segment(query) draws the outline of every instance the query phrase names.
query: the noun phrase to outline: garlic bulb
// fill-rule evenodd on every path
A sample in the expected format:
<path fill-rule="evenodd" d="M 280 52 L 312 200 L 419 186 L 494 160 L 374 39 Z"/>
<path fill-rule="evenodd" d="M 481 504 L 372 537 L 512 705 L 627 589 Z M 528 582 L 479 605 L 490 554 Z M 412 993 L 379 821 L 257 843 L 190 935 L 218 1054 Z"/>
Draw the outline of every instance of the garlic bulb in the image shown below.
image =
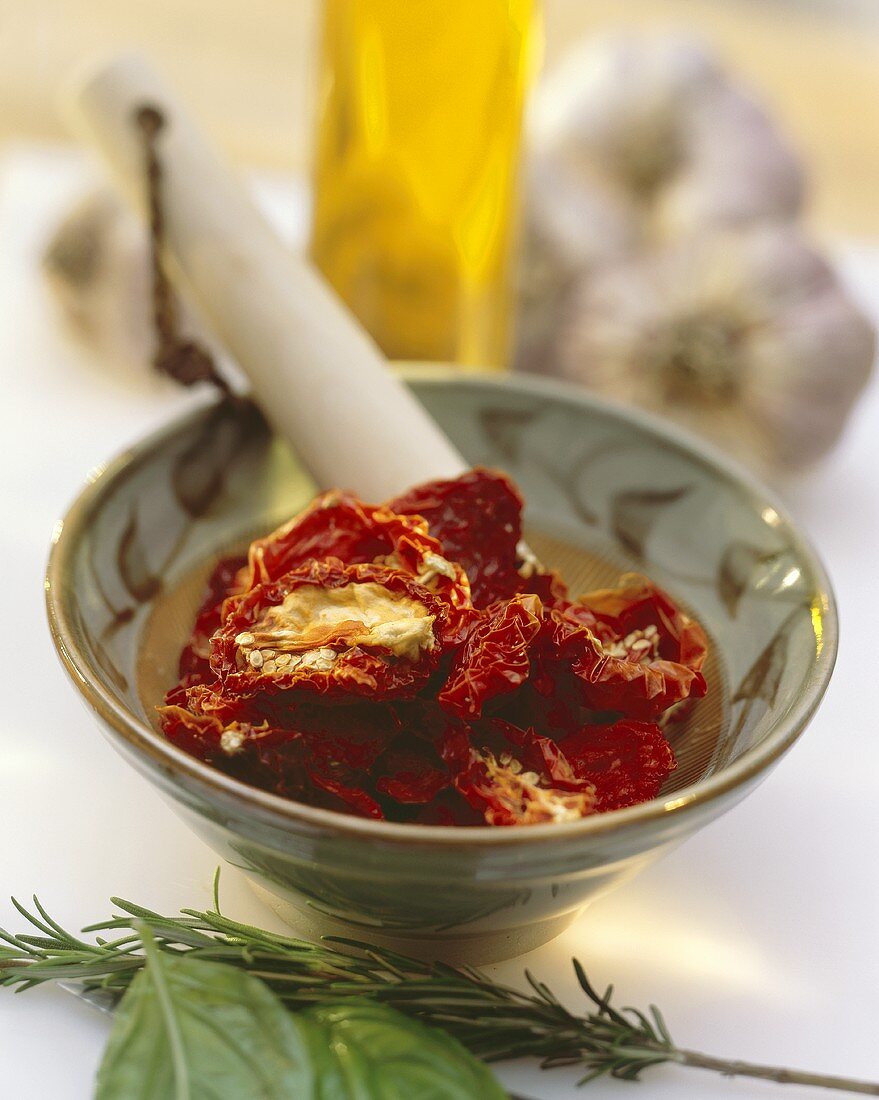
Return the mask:
<path fill-rule="evenodd" d="M 557 352 L 554 339 L 573 281 L 626 255 L 706 225 L 749 223 L 760 218 L 793 218 L 802 203 L 803 176 L 799 163 L 778 135 L 766 114 L 731 82 L 717 61 L 690 40 L 668 36 L 642 37 L 628 35 L 602 39 L 576 49 L 539 87 L 530 111 L 523 263 L 520 272 L 521 309 L 515 362 L 518 368 L 553 370 Z"/>
<path fill-rule="evenodd" d="M 706 225 L 749 222 L 760 217 L 793 217 L 801 207 L 804 174 L 767 115 L 732 82 L 717 61 L 692 41 L 671 36 L 649 37 L 621 36 L 586 45 L 570 55 L 537 92 L 530 121 L 532 154 L 537 174 L 550 169 L 583 196 L 594 188 L 596 179 L 603 181 L 602 195 L 611 196 L 616 208 L 635 218 L 641 239 L 656 241 Z M 558 198 L 543 187 L 532 194 L 532 213 L 541 225 L 550 220 Z"/>
<path fill-rule="evenodd" d="M 143 226 L 111 191 L 97 190 L 83 197 L 69 212 L 53 234 L 43 257 L 43 268 L 49 283 L 73 332 L 78 338 L 116 363 L 141 366 L 149 362 L 153 341 L 150 311 L 150 275 L 148 249 Z"/>
<path fill-rule="evenodd" d="M 559 337 L 558 372 L 594 390 L 663 413 L 712 438 L 747 461 L 766 470 L 779 467 L 798 468 L 819 458 L 837 441 L 850 410 L 869 377 L 876 348 L 873 328 L 846 294 L 828 264 L 788 225 L 758 225 L 750 229 L 709 229 L 581 280 L 571 299 L 569 315 Z"/>

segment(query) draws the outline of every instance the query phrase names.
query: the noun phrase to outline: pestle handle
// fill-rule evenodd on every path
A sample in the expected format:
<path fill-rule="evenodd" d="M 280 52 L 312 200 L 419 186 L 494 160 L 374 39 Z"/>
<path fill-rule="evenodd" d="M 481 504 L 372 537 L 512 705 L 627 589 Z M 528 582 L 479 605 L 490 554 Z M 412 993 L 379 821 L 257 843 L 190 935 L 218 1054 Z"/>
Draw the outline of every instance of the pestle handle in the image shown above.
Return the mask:
<path fill-rule="evenodd" d="M 137 108 L 147 103 L 160 108 L 167 121 L 160 135 L 166 248 L 185 286 L 215 332 L 249 378 L 255 398 L 278 432 L 289 439 L 322 488 L 343 487 L 378 502 L 417 482 L 457 476 L 467 464 L 389 365 L 377 347 L 322 277 L 280 240 L 237 178 L 212 149 L 167 84 L 143 58 L 121 54 L 81 75 L 68 95 L 66 107 L 75 130 L 100 152 L 130 200 L 143 212 L 146 202 L 142 144 L 133 118 Z"/>

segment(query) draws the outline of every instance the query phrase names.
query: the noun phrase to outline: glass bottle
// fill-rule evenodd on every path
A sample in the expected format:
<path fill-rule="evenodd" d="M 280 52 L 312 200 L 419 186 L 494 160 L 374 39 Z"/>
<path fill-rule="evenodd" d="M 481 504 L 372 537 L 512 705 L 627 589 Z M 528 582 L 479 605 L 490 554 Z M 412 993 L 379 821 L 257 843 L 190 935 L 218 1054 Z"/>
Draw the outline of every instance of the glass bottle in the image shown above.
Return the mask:
<path fill-rule="evenodd" d="M 390 358 L 452 361 L 462 365 L 501 368 L 508 364 L 518 201 L 517 181 L 523 102 L 533 47 L 533 0 L 325 0 L 311 249 L 312 258 Z"/>

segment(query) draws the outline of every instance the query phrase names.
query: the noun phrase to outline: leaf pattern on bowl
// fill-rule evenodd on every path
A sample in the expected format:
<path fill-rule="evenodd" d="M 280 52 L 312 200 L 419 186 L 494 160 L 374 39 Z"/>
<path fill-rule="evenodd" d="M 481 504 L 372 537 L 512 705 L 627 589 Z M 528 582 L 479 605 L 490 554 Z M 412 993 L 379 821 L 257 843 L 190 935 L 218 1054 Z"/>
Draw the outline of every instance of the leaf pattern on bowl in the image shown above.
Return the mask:
<path fill-rule="evenodd" d="M 246 449 L 266 439 L 267 427 L 261 413 L 252 402 L 232 397 L 224 399 L 208 409 L 192 436 L 170 462 L 167 483 L 174 506 L 175 523 L 164 528 L 163 534 L 170 537 L 166 551 L 154 568 L 149 565 L 149 549 L 154 536 L 146 530 L 141 511 L 146 501 L 137 495 L 129 506 L 127 519 L 116 541 L 112 575 L 130 601 L 120 607 L 107 592 L 108 564 L 98 543 L 91 544 L 90 569 L 100 597 L 111 617 L 102 634 L 103 641 L 133 620 L 137 608 L 152 602 L 163 589 L 165 578 L 184 548 L 194 523 L 207 515 L 226 487 L 228 477 Z"/>
<path fill-rule="evenodd" d="M 646 557 L 645 545 L 654 525 L 666 508 L 678 502 L 691 491 L 692 486 L 684 485 L 672 488 L 648 490 L 626 490 L 616 494 L 612 499 L 611 510 L 611 524 L 613 533 L 622 548 L 640 560 Z"/>
<path fill-rule="evenodd" d="M 213 408 L 189 445 L 180 452 L 171 469 L 171 484 L 175 499 L 181 510 L 195 520 L 206 514 L 225 488 L 228 474 L 235 461 L 239 451 L 254 431 L 266 428 L 262 415 L 252 402 L 228 397 Z"/>
<path fill-rule="evenodd" d="M 739 602 L 748 589 L 753 589 L 762 572 L 764 567 L 774 565 L 788 552 L 783 549 L 768 549 L 759 547 L 743 541 L 735 540 L 728 544 L 721 557 L 718 567 L 716 586 L 718 593 L 729 615 L 735 619 L 738 612 Z"/>
<path fill-rule="evenodd" d="M 485 438 L 505 461 L 516 463 L 520 460 L 523 430 L 533 423 L 538 414 L 537 408 L 507 408 L 488 405 L 479 410 L 478 417 Z"/>
<path fill-rule="evenodd" d="M 742 678 L 730 698 L 731 708 L 743 703 L 729 738 L 729 751 L 735 753 L 740 737 L 752 715 L 756 703 L 763 702 L 769 711 L 775 706 L 787 664 L 790 633 L 804 611 L 809 612 L 810 604 L 795 606 L 788 614 Z"/>
<path fill-rule="evenodd" d="M 135 603 L 144 603 L 152 599 L 161 591 L 163 584 L 161 577 L 150 569 L 147 562 L 145 546 L 139 531 L 140 522 L 136 509 L 132 507 L 126 524 L 119 538 L 117 550 L 117 559 L 118 575 L 124 587 Z M 116 612 L 115 617 L 117 621 L 121 612 Z"/>

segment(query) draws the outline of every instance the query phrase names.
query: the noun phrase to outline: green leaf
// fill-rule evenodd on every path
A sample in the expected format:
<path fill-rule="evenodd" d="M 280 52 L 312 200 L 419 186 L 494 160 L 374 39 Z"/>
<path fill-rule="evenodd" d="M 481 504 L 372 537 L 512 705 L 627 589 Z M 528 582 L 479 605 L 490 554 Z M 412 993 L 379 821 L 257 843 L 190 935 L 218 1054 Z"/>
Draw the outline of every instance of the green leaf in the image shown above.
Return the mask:
<path fill-rule="evenodd" d="M 407 1017 L 396 1010 L 366 999 L 357 999 L 308 1009 L 294 1017 L 301 1026 L 314 1062 L 318 1087 L 313 1100 L 505 1100 L 507 1095 L 487 1067 L 477 1060 L 456 1040 L 444 1032 Z"/>
<path fill-rule="evenodd" d="M 134 979 L 117 1009 L 116 1021 L 98 1073 L 95 1100 L 248 1100 L 319 1096 L 313 1074 L 312 1059 L 300 1027 L 263 982 L 234 967 L 160 952 L 148 932 L 143 934 L 148 965 Z"/>
<path fill-rule="evenodd" d="M 98 1075 L 95 1100 L 341 1100 L 504 1100 L 506 1095 L 491 1073 L 456 1040 L 441 1031 L 367 999 L 318 1006 L 292 1015 L 262 981 L 231 965 L 209 962 L 160 950 L 147 928 L 141 929 L 147 964 L 135 977 L 117 1009 L 116 1020 Z"/>

